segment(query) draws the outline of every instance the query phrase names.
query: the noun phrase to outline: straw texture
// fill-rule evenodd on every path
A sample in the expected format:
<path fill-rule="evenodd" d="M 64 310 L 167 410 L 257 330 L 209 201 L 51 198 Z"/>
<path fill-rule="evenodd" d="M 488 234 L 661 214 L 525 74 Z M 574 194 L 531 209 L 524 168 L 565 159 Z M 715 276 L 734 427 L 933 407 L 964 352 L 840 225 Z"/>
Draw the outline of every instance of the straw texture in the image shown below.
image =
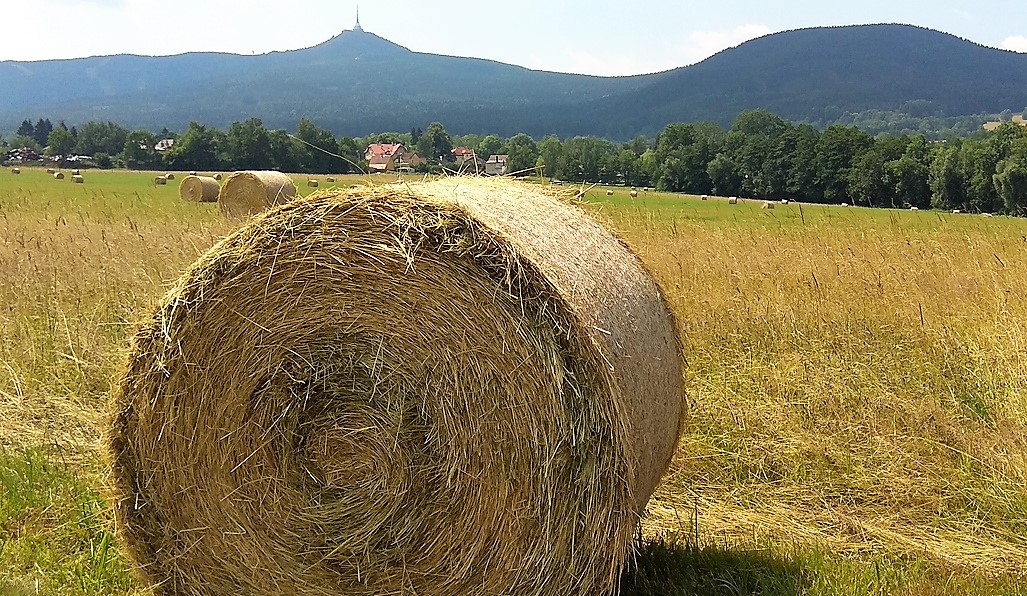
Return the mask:
<path fill-rule="evenodd" d="M 220 188 L 219 182 L 212 177 L 204 177 L 191 175 L 184 178 L 180 185 L 180 196 L 183 200 L 195 202 L 214 202 L 218 201 Z"/>
<path fill-rule="evenodd" d="M 207 252 L 179 281 L 137 335 L 119 393 L 117 414 L 110 434 L 121 536 L 142 572 L 159 593 L 334 594 L 608 594 L 614 592 L 639 516 L 673 453 L 683 415 L 681 356 L 672 315 L 656 285 L 635 255 L 582 211 L 514 181 L 455 179 L 401 186 L 322 191 L 259 216 Z"/>
<path fill-rule="evenodd" d="M 274 205 L 286 202 L 296 197 L 297 191 L 295 184 L 289 176 L 277 171 L 246 171 L 235 173 L 228 177 L 220 191 L 218 199 L 219 209 L 224 216 L 232 218 L 242 218 L 259 213 Z"/>

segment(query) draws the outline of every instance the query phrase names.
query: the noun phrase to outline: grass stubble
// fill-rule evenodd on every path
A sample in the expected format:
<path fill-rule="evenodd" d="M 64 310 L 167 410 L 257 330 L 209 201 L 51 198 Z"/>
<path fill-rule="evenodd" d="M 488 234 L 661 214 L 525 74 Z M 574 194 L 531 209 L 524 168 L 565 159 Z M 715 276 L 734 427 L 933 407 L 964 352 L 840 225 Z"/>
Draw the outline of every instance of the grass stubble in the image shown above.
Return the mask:
<path fill-rule="evenodd" d="M 1027 220 L 788 204 L 768 212 L 752 201 L 730 207 L 723 201 L 644 193 L 636 200 L 593 190 L 585 204 L 629 241 L 659 279 L 678 317 L 685 346 L 691 422 L 668 473 L 655 494 L 640 530 L 640 550 L 623 581 L 623 594 L 1027 594 Z M 132 330 L 181 271 L 232 228 L 211 206 L 181 202 L 175 184 L 156 188 L 149 173 L 91 173 L 88 184 L 74 187 L 32 170 L 0 179 L 0 476 L 0 594 L 127 594 L 141 591 L 112 536 L 107 470 L 100 448 L 113 378 Z"/>

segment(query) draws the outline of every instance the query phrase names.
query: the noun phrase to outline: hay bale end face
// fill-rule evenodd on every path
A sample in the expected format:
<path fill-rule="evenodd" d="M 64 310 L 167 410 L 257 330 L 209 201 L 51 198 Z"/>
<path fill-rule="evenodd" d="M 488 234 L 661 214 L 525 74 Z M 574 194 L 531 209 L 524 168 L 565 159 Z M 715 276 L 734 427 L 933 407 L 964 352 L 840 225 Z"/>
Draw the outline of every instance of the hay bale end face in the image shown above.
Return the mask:
<path fill-rule="evenodd" d="M 212 177 L 216 180 L 220 181 L 221 179 L 222 181 L 223 175 L 220 173 L 214 173 Z"/>
<path fill-rule="evenodd" d="M 58 171 L 53 173 L 53 178 L 57 180 L 61 180 L 65 179 L 65 176 L 63 172 Z"/>
<path fill-rule="evenodd" d="M 682 360 L 672 315 L 656 284 L 635 255 L 580 209 L 541 194 L 539 189 L 506 180 L 445 179 L 434 182 L 346 191 L 323 191 L 260 216 L 215 246 L 184 275 L 137 334 L 119 390 L 116 419 L 110 433 L 119 530 L 128 551 L 158 593 L 333 594 L 611 594 L 630 551 L 638 518 L 674 451 L 683 410 Z"/>
<path fill-rule="evenodd" d="M 84 177 L 81 175 L 73 175 L 71 179 L 73 183 L 79 184 L 83 184 L 84 182 Z"/>
<path fill-rule="evenodd" d="M 217 180 L 212 177 L 204 177 L 191 175 L 184 178 L 179 186 L 180 196 L 183 200 L 194 202 L 217 202 L 219 196 L 220 186 Z"/>
<path fill-rule="evenodd" d="M 220 191 L 218 199 L 219 209 L 224 216 L 232 218 L 246 217 L 266 210 L 270 207 L 292 200 L 297 196 L 296 186 L 290 177 L 278 171 L 246 171 L 233 173 L 225 182 Z"/>

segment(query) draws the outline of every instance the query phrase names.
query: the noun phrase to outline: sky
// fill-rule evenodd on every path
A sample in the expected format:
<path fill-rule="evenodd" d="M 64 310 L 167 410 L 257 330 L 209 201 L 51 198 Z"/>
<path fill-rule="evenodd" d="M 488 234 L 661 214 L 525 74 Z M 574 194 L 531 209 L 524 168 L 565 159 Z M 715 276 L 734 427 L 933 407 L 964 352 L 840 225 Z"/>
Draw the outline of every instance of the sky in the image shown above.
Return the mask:
<path fill-rule="evenodd" d="M 362 28 L 415 51 L 490 59 L 536 69 L 610 76 L 650 73 L 695 63 L 719 51 L 766 34 L 805 27 L 881 23 L 904 23 L 940 30 L 988 46 L 1027 53 L 1027 12 L 1010 0 L 930 1 L 863 0 L 856 2 L 793 1 L 789 2 L 743 1 L 698 2 L 663 0 L 608 1 L 508 0 L 501 2 L 427 2 L 423 0 L 369 1 L 359 5 Z M 355 0 L 100 0 L 24 0 L 4 4 L 0 38 L 0 60 L 36 60 L 119 54 L 167 55 L 195 51 L 215 51 L 250 54 L 310 47 L 354 26 L 357 4 Z"/>

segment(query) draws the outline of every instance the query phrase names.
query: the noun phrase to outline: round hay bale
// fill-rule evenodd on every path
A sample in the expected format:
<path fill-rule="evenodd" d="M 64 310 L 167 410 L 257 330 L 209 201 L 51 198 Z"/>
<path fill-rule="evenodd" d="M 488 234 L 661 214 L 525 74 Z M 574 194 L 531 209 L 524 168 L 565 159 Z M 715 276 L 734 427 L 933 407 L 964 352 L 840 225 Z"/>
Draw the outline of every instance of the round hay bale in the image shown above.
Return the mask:
<path fill-rule="evenodd" d="M 167 185 L 167 178 L 164 176 L 157 176 L 154 180 L 154 184 L 157 185 Z"/>
<path fill-rule="evenodd" d="M 56 173 L 56 169 L 54 168 L 47 168 L 46 172 L 51 175 L 55 173 Z"/>
<path fill-rule="evenodd" d="M 845 202 L 842 202 L 841 205 L 841 207 L 848 207 L 850 206 L 849 203 Z"/>
<path fill-rule="evenodd" d="M 326 178 L 326 182 L 331 183 L 335 183 L 337 178 L 329 176 L 327 177 Z"/>
<path fill-rule="evenodd" d="M 729 197 L 728 202 L 729 204 L 734 205 L 738 203 L 738 198 L 736 197 Z"/>
<path fill-rule="evenodd" d="M 911 206 L 910 209 L 912 211 L 917 211 L 920 209 L 916 206 Z"/>
<path fill-rule="evenodd" d="M 197 176 L 197 172 L 195 171 L 190 171 L 188 175 L 191 176 Z"/>
<path fill-rule="evenodd" d="M 606 192 L 607 196 L 612 196 L 614 195 L 614 191 L 610 189 L 609 188 Z"/>
<path fill-rule="evenodd" d="M 180 185 L 180 196 L 183 200 L 195 202 L 217 202 L 219 196 L 220 186 L 217 180 L 212 177 L 204 177 L 191 175 L 184 178 Z"/>
<path fill-rule="evenodd" d="M 81 175 L 73 175 L 71 179 L 72 182 L 78 184 L 83 184 L 84 182 L 84 177 Z"/>
<path fill-rule="evenodd" d="M 762 209 L 772 210 L 775 209 L 775 205 L 773 202 L 769 201 L 764 201 L 762 205 Z"/>
<path fill-rule="evenodd" d="M 65 174 L 62 172 L 58 171 L 53 173 L 53 178 L 57 180 L 61 180 L 65 179 Z"/>
<path fill-rule="evenodd" d="M 16 168 L 16 167 L 11 169 L 11 173 L 15 175 L 20 175 L 21 171 L 20 168 Z"/>
<path fill-rule="evenodd" d="M 281 172 L 273 171 L 245 171 L 232 174 L 221 188 L 218 200 L 220 211 L 224 216 L 234 218 L 244 217 L 262 212 L 274 205 L 286 202 L 296 197 L 297 189 L 291 178 Z"/>
<path fill-rule="evenodd" d="M 216 180 L 220 181 L 221 179 L 222 181 L 223 175 L 220 173 L 214 173 L 212 177 Z"/>
<path fill-rule="evenodd" d="M 707 201 L 709 196 L 704 194 L 700 197 L 702 201 Z"/>
<path fill-rule="evenodd" d="M 639 516 L 674 451 L 683 415 L 682 359 L 672 314 L 655 282 L 635 254 L 581 210 L 514 181 L 450 179 L 399 186 L 323 191 L 257 217 L 211 249 L 180 279 L 135 337 L 126 372 L 118 385 L 117 414 L 110 436 L 119 531 L 129 553 L 159 593 L 323 594 L 610 594 L 629 555 Z"/>
<path fill-rule="evenodd" d="M 319 184 L 318 180 L 314 179 L 308 179 L 306 183 L 308 187 L 314 188 L 318 188 Z"/>
<path fill-rule="evenodd" d="M 176 178 L 174 173 L 167 173 L 166 175 L 165 173 L 165 178 L 170 181 L 175 179 Z"/>
<path fill-rule="evenodd" d="M 952 212 L 954 214 L 961 214 L 961 210 L 959 209 L 953 209 Z"/>
<path fill-rule="evenodd" d="M 633 198 L 637 198 L 638 194 L 638 191 L 634 190 L 631 190 L 630 192 L 630 196 Z"/>
<path fill-rule="evenodd" d="M 785 205 L 789 205 L 790 203 L 789 199 L 781 199 L 780 202 L 780 204 Z"/>
<path fill-rule="evenodd" d="M 74 169 L 71 171 L 71 175 L 74 176 L 80 175 L 80 170 L 76 169 Z"/>

